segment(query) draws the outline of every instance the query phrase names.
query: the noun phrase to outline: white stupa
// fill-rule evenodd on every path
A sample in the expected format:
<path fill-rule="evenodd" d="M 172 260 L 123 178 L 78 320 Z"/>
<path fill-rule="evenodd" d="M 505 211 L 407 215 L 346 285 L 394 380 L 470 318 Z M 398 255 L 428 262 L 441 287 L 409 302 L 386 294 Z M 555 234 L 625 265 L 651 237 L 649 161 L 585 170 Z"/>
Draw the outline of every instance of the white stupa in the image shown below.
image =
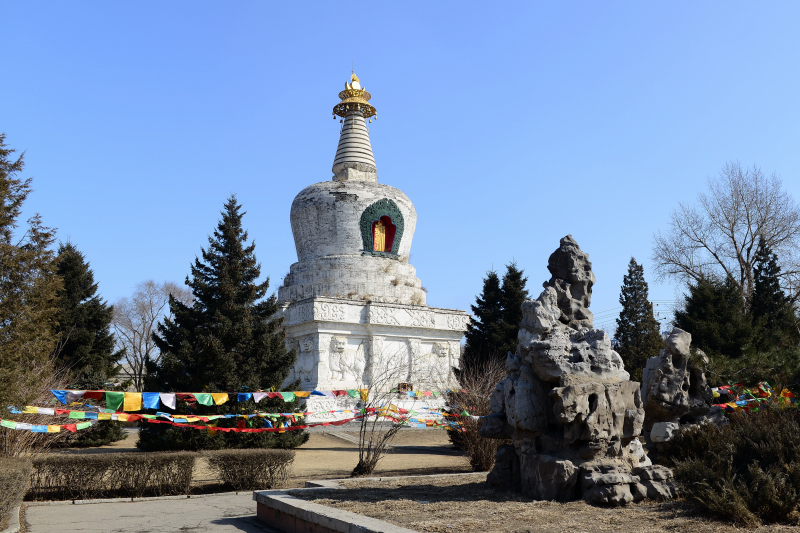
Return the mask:
<path fill-rule="evenodd" d="M 277 293 L 285 320 L 288 346 L 297 348 L 298 358 L 290 380 L 300 379 L 304 390 L 336 390 L 371 387 L 410 387 L 416 390 L 445 389 L 453 384 L 452 367 L 458 365 L 460 343 L 470 316 L 464 311 L 429 307 L 426 303 L 426 292 L 408 260 L 417 220 L 415 208 L 407 196 L 399 189 L 377 182 L 377 171 L 365 120 L 376 116 L 376 109 L 369 103 L 370 97 L 354 73 L 339 96 L 341 101 L 333 108 L 334 117 L 341 117 L 340 139 L 334 159 L 332 179 L 308 186 L 297 195 L 292 204 L 290 219 L 298 257 Z"/>

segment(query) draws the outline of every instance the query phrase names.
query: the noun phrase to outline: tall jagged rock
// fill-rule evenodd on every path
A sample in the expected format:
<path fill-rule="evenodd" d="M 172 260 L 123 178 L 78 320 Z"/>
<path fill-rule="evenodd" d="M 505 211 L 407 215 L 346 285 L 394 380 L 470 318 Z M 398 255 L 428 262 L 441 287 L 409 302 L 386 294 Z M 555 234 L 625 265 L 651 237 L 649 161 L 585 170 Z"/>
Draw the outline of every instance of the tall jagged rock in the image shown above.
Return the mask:
<path fill-rule="evenodd" d="M 645 408 L 645 418 L 644 427 L 653 442 L 662 442 L 668 440 L 681 425 L 687 425 L 709 421 L 719 421 L 720 412 L 711 413 L 712 392 L 706 380 L 703 368 L 709 362 L 702 351 L 691 352 L 691 334 L 676 327 L 671 332 L 665 340 L 665 347 L 658 356 L 648 359 L 643 373 L 642 392 Z"/>
<path fill-rule="evenodd" d="M 544 290 L 536 300 L 524 302 L 517 352 L 508 356 L 506 363 L 507 376 L 498 385 L 491 398 L 492 414 L 485 418 L 481 432 L 484 437 L 510 439 L 512 443 L 499 447 L 494 468 L 486 480 L 492 486 L 516 490 L 536 499 L 567 501 L 582 498 L 592 502 L 621 504 L 649 497 L 669 497 L 674 493 L 669 469 L 651 465 L 639 441 L 645 416 L 639 384 L 630 380 L 619 355 L 612 349 L 610 340 L 604 331 L 593 328 L 593 318 L 589 308 L 595 278 L 588 256 L 571 236 L 565 236 L 549 259 L 550 280 L 544 283 Z"/>

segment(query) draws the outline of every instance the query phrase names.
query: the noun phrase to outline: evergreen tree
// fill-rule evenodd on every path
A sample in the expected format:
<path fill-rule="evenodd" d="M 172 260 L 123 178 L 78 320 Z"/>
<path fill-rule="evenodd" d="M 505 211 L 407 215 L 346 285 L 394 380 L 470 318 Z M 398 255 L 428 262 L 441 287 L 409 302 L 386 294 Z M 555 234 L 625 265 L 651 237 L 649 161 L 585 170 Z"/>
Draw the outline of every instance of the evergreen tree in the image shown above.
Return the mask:
<path fill-rule="evenodd" d="M 797 320 L 789 300 L 782 289 L 779 281 L 780 269 L 776 254 L 772 253 L 765 240 L 761 237 L 756 255 L 754 274 L 754 291 L 750 309 L 754 326 L 756 330 L 756 343 L 760 349 L 768 349 L 778 347 L 796 346 L 800 338 L 798 331 Z"/>
<path fill-rule="evenodd" d="M 58 293 L 58 327 L 56 331 L 60 336 L 59 346 L 56 351 L 57 359 L 72 370 L 73 384 L 78 389 L 102 389 L 108 378 L 115 374 L 122 352 L 114 352 L 114 337 L 110 330 L 113 313 L 113 308 L 107 305 L 98 295 L 93 273 L 81 252 L 71 243 L 59 245 L 56 271 L 62 282 L 62 288 Z"/>
<path fill-rule="evenodd" d="M 653 306 L 648 297 L 648 286 L 644 278 L 643 268 L 632 257 L 629 263 L 628 271 L 623 280 L 619 301 L 623 308 L 616 322 L 616 332 L 615 337 L 619 344 L 616 350 L 622 358 L 626 369 L 631 375 L 632 380 L 640 381 L 642 377 L 642 372 L 648 358 L 657 356 L 664 343 L 659 330 L 659 324 L 654 315 Z"/>
<path fill-rule="evenodd" d="M 476 298 L 476 304 L 472 306 L 473 320 L 468 326 L 462 368 L 476 368 L 491 359 L 505 360 L 508 351 L 516 352 L 518 331 L 522 318 L 521 304 L 529 296 L 526 287 L 527 278 L 523 276 L 523 270 L 517 268 L 516 263 L 506 264 L 506 272 L 501 281 L 496 271 L 489 271 L 484 279 L 482 294 Z"/>
<path fill-rule="evenodd" d="M 473 316 L 465 335 L 466 339 L 461 368 L 466 369 L 478 366 L 487 359 L 497 357 L 503 341 L 504 329 L 502 323 L 503 314 L 502 305 L 502 293 L 499 275 L 494 271 L 488 271 L 483 281 L 483 288 L 481 293 L 476 299 L 476 304 L 471 306 Z"/>
<path fill-rule="evenodd" d="M 54 252 L 49 248 L 55 237 L 54 229 L 44 227 L 38 214 L 29 219 L 23 231 L 17 232 L 22 206 L 31 190 L 31 179 L 23 180 L 16 176 L 24 169 L 23 155 L 15 159 L 11 155 L 16 151 L 5 146 L 5 134 L 0 134 L 0 416 L 8 405 L 24 405 L 33 399 L 47 378 L 53 374 L 49 356 L 56 344 L 55 324 L 57 311 L 56 296 L 61 281 L 54 273 Z"/>
<path fill-rule="evenodd" d="M 692 334 L 692 344 L 712 356 L 722 356 L 730 358 L 736 358 L 742 355 L 751 345 L 753 337 L 750 315 L 743 314 L 742 293 L 736 281 L 729 277 L 724 282 L 713 278 L 701 278 L 695 283 L 689 285 L 689 294 L 685 296 L 683 309 L 676 310 L 675 314 L 674 325 Z"/>
<path fill-rule="evenodd" d="M 502 313 L 502 342 L 498 349 L 498 353 L 504 362 L 507 352 L 516 352 L 517 346 L 518 333 L 522 319 L 522 303 L 530 297 L 526 288 L 527 278 L 523 276 L 524 271 L 517 268 L 516 261 L 506 265 L 506 272 L 503 277 L 500 298 Z"/>
<path fill-rule="evenodd" d="M 148 389 L 165 391 L 239 391 L 278 390 L 288 376 L 297 354 L 286 350 L 282 319 L 271 317 L 279 310 L 275 295 L 265 298 L 270 280 L 259 282 L 260 266 L 254 254 L 255 243 L 247 244 L 248 235 L 242 226 L 243 211 L 233 195 L 225 204 L 221 220 L 209 241 L 209 247 L 201 251 L 202 259 L 196 258 L 186 281 L 195 298 L 190 306 L 170 296 L 169 302 L 172 318 L 166 318 L 153 338 L 162 354 L 160 365 L 150 368 L 152 374 Z M 295 446 L 305 441 L 308 435 L 303 432 L 293 431 L 280 435 L 273 433 L 226 433 L 213 435 L 198 431 L 189 433 L 177 428 L 163 430 L 147 425 L 141 434 L 139 446 L 144 449 L 185 449 L 264 446 Z M 289 411 L 289 406 L 280 400 L 264 401 L 258 405 L 258 410 Z M 208 413 L 230 412 L 237 407 L 227 402 L 218 409 L 213 407 L 205 409 Z M 250 402 L 237 404 L 239 409 L 254 411 L 256 406 Z M 247 424 L 264 423 L 258 419 L 249 419 Z"/>

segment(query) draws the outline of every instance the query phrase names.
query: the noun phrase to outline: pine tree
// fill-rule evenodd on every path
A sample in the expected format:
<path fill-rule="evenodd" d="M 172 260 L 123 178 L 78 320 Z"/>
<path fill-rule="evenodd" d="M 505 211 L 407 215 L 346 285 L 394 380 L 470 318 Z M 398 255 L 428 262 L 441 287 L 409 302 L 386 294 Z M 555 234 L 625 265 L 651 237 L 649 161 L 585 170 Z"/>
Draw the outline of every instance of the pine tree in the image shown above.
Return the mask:
<path fill-rule="evenodd" d="M 72 371 L 73 386 L 80 389 L 102 389 L 107 379 L 115 373 L 118 361 L 123 353 L 114 351 L 114 337 L 110 330 L 113 313 L 113 308 L 107 305 L 97 294 L 97 285 L 94 280 L 94 275 L 83 255 L 72 243 L 60 244 L 56 262 L 58 275 L 62 282 L 62 288 L 58 293 L 58 327 L 56 331 L 60 336 L 59 347 L 56 351 L 57 359 Z"/>
<path fill-rule="evenodd" d="M 771 250 L 765 240 L 761 237 L 756 255 L 754 274 L 754 291 L 750 309 L 754 326 L 756 330 L 756 343 L 760 349 L 767 349 L 779 347 L 797 346 L 800 336 L 798 332 L 797 320 L 789 300 L 780 286 L 779 278 L 781 269 L 776 255 Z"/>
<path fill-rule="evenodd" d="M 279 310 L 275 295 L 266 297 L 270 279 L 258 283 L 261 268 L 254 255 L 255 243 L 247 244 L 248 235 L 242 226 L 243 213 L 234 195 L 225 204 L 221 220 L 209 241 L 209 247 L 201 251 L 202 259 L 196 258 L 186 283 L 191 289 L 195 299 L 191 305 L 185 305 L 171 296 L 169 303 L 172 316 L 159 325 L 154 340 L 162 354 L 160 365 L 150 369 L 152 373 L 148 389 L 165 391 L 238 391 L 279 390 L 295 361 L 296 353 L 286 349 L 282 319 L 271 317 Z M 295 446 L 305 441 L 308 434 L 293 430 L 282 435 L 271 433 L 238 434 L 233 432 L 211 436 L 199 431 L 188 433 L 170 429 L 164 443 L 160 438 L 164 432 L 148 426 L 141 436 L 139 446 L 144 449 L 189 449 L 226 447 Z M 280 400 L 270 403 L 264 400 L 257 409 L 284 412 L 290 408 Z M 239 403 L 239 409 L 252 411 L 256 408 Z M 220 407 L 229 413 L 233 407 L 228 403 Z M 210 415 L 219 409 L 212 408 L 206 409 Z"/>
<path fill-rule="evenodd" d="M 676 310 L 675 314 L 674 325 L 692 334 L 692 344 L 712 356 L 723 356 L 729 358 L 737 358 L 747 351 L 753 340 L 753 330 L 750 317 L 742 312 L 742 293 L 736 281 L 729 277 L 724 282 L 713 278 L 701 278 L 689 286 L 689 294 L 685 296 L 683 309 Z"/>
<path fill-rule="evenodd" d="M 492 359 L 505 361 L 508 351 L 516 352 L 518 331 L 522 318 L 521 304 L 529 296 L 525 287 L 527 280 L 523 275 L 523 270 L 517 268 L 516 263 L 506 264 L 506 272 L 501 281 L 496 271 L 489 271 L 484 279 L 482 294 L 476 298 L 476 304 L 472 306 L 473 320 L 468 326 L 462 368 L 475 368 Z"/>
<path fill-rule="evenodd" d="M 513 353 L 517 350 L 518 333 L 522 319 L 522 303 L 530 297 L 526 288 L 527 278 L 523 276 L 524 271 L 517 268 L 516 261 L 506 265 L 506 272 L 503 276 L 500 299 L 502 314 L 502 343 L 498 349 L 498 354 L 504 360 L 509 351 Z"/>
<path fill-rule="evenodd" d="M 502 325 L 503 312 L 502 305 L 502 293 L 499 275 L 494 271 L 488 271 L 483 281 L 483 288 L 481 294 L 476 297 L 476 304 L 471 306 L 473 316 L 465 334 L 466 340 L 461 367 L 462 369 L 478 367 L 485 360 L 496 357 L 503 342 L 504 329 Z"/>
<path fill-rule="evenodd" d="M 616 322 L 616 332 L 615 337 L 619 344 L 616 349 L 622 358 L 626 369 L 631 375 L 631 379 L 640 381 L 642 377 L 642 372 L 648 358 L 657 356 L 663 346 L 663 341 L 659 329 L 659 324 L 654 315 L 653 306 L 648 297 L 648 286 L 644 278 L 643 267 L 632 257 L 629 263 L 628 271 L 623 280 L 619 301 L 623 308 Z"/>
<path fill-rule="evenodd" d="M 17 232 L 22 206 L 31 190 L 31 179 L 23 180 L 15 176 L 24 169 L 23 155 L 13 159 L 14 150 L 5 146 L 5 134 L 0 134 L 0 416 L 8 405 L 24 405 L 36 395 L 38 389 L 52 373 L 50 355 L 56 344 L 55 323 L 57 310 L 56 295 L 61 282 L 54 272 L 54 252 L 49 248 L 55 237 L 54 229 L 44 227 L 38 214 L 29 219 L 23 231 Z"/>

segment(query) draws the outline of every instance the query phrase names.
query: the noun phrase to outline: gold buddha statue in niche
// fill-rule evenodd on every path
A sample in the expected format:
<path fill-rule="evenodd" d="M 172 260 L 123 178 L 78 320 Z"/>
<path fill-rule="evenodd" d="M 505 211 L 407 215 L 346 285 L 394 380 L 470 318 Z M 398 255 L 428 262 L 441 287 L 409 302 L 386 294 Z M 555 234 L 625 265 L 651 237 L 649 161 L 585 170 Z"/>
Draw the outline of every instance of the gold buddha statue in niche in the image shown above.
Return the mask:
<path fill-rule="evenodd" d="M 373 222 L 372 228 L 373 238 L 373 251 L 380 252 L 391 252 L 396 231 L 396 227 L 392 222 L 390 216 L 381 216 L 377 221 Z"/>

